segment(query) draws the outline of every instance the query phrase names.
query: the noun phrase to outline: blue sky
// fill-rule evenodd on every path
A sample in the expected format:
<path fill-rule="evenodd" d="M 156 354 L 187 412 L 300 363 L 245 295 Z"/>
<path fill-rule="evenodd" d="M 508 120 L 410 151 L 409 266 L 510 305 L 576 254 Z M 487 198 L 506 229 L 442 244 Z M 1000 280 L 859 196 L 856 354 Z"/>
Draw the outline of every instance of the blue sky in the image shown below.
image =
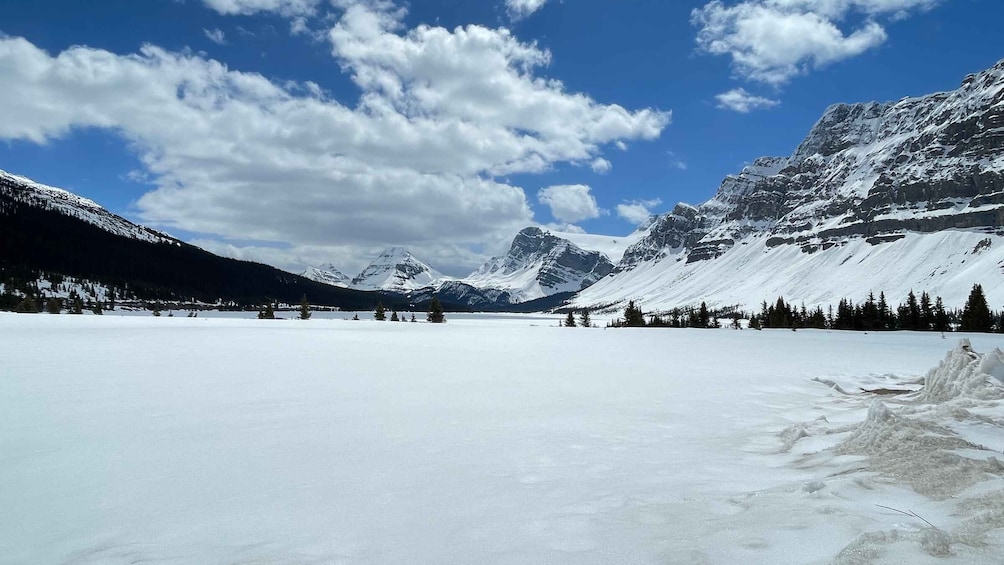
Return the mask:
<path fill-rule="evenodd" d="M 1004 57 L 998 22 L 1004 21 L 1004 4 L 989 0 L 756 0 L 705 2 L 565 0 L 413 0 L 151 0 L 55 1 L 0 4 L 0 168 L 72 190 L 134 220 L 157 226 L 216 252 L 291 269 L 330 261 L 352 275 L 383 247 L 400 244 L 446 273 L 462 275 L 502 248 L 519 228 L 533 223 L 590 233 L 627 234 L 646 212 L 663 212 L 679 201 L 699 203 L 711 197 L 722 179 L 760 155 L 788 155 L 831 103 L 894 99 L 956 88 L 966 74 L 984 69 Z"/>

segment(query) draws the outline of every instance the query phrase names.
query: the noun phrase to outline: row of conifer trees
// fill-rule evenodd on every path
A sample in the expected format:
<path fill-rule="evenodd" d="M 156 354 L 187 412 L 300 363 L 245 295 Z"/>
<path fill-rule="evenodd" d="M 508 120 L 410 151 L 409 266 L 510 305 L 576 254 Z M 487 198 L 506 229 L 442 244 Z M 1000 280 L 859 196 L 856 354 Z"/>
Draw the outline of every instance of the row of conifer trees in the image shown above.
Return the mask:
<path fill-rule="evenodd" d="M 927 331 L 1004 332 L 1004 310 L 994 311 L 990 309 L 981 285 L 975 283 L 962 310 L 947 310 L 940 295 L 933 298 L 925 291 L 918 296 L 911 290 L 905 300 L 894 308 L 888 303 L 884 291 L 877 298 L 872 292 L 864 302 L 856 304 L 849 299 L 841 299 L 836 307 L 830 306 L 825 311 L 820 307 L 809 310 L 803 305 L 797 307 L 780 297 L 772 304 L 764 302 L 759 313 L 750 314 L 734 309 L 711 311 L 703 301 L 699 308 L 677 309 L 662 313 L 651 313 L 646 316 L 634 301 L 629 302 L 622 318 L 610 322 L 609 327 L 721 328 L 720 318 L 731 319 L 730 327 L 742 328 L 741 320 L 748 319 L 750 328 L 808 328 L 867 331 L 898 330 Z"/>

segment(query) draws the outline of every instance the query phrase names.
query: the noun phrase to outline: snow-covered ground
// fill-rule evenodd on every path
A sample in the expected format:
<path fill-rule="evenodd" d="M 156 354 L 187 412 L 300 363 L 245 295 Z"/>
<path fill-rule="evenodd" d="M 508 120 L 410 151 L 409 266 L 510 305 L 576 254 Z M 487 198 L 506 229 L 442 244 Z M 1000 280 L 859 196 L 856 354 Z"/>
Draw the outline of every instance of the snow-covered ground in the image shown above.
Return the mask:
<path fill-rule="evenodd" d="M 452 316 L 446 325 L 345 321 L 340 312 L 306 321 L 200 317 L 0 315 L 0 563 L 508 563 L 844 563 L 1000 563 L 1004 550 L 1004 432 L 999 359 L 957 349 L 958 337 L 911 333 L 868 334 L 812 331 L 657 330 L 557 328 L 558 316 Z M 922 393 L 879 400 L 859 388 L 922 389 Z M 989 353 L 1004 340 L 997 335 L 973 335 L 972 349 Z M 954 349 L 941 370 L 922 378 Z"/>

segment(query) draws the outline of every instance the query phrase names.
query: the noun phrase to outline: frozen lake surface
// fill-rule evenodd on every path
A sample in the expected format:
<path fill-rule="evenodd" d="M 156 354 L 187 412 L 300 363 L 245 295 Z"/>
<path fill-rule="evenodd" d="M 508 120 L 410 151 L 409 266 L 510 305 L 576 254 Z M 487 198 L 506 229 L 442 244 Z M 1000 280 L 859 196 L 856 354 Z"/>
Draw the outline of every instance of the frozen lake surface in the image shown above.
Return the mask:
<path fill-rule="evenodd" d="M 966 387 L 947 386 L 939 399 L 865 394 L 860 388 L 914 390 L 958 343 L 958 335 L 891 333 L 557 328 L 559 316 L 450 316 L 447 325 L 352 321 L 340 312 L 306 321 L 245 319 L 249 314 L 190 318 L 0 314 L 0 563 L 431 563 L 632 563 L 998 563 L 1004 553 L 1004 417 L 994 365 L 960 350 L 945 363 L 974 378 Z M 985 354 L 1004 343 L 1000 336 L 972 335 L 973 350 Z"/>

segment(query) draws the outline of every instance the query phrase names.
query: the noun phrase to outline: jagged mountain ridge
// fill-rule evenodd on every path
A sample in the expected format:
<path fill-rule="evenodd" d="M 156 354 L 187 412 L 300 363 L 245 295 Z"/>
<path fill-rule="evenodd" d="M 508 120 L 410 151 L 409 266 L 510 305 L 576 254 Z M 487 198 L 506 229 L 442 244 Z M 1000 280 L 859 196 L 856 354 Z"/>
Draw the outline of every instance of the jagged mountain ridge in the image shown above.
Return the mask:
<path fill-rule="evenodd" d="M 338 287 L 347 288 L 351 286 L 351 278 L 341 272 L 332 264 L 329 263 L 315 267 L 308 267 L 299 275 L 314 281 Z"/>
<path fill-rule="evenodd" d="M 409 294 L 413 300 L 428 300 L 434 294 L 447 301 L 476 308 L 494 308 L 534 301 L 550 296 L 576 292 L 596 282 L 614 268 L 614 260 L 619 260 L 627 247 L 641 237 L 642 231 L 623 238 L 589 234 L 571 234 L 530 227 L 518 232 L 505 254 L 491 259 L 468 277 L 457 279 L 443 276 L 402 248 L 392 248 L 385 251 L 355 279 L 346 282 L 332 265 L 308 268 L 303 274 L 311 279 L 352 288 L 373 288 Z"/>
<path fill-rule="evenodd" d="M 842 104 L 830 106 L 791 156 L 759 158 L 737 175 L 726 177 L 713 198 L 698 206 L 681 204 L 655 221 L 644 238 L 626 251 L 614 274 L 579 294 L 574 306 L 618 306 L 634 298 L 655 309 L 692 305 L 703 300 L 720 305 L 738 304 L 749 307 L 781 295 L 810 304 L 824 304 L 846 296 L 862 298 L 871 290 L 905 294 L 911 287 L 943 294 L 947 303 L 961 305 L 973 282 L 981 282 L 991 298 L 1004 302 L 1002 226 L 1004 222 L 1004 60 L 988 70 L 967 77 L 958 90 L 886 103 Z"/>
<path fill-rule="evenodd" d="M 357 276 L 351 280 L 351 287 L 363 290 L 383 290 L 397 292 L 407 292 L 431 286 L 434 281 L 443 279 L 443 275 L 428 265 L 417 259 L 403 247 L 392 247 L 385 250 Z"/>
<path fill-rule="evenodd" d="M 560 237 L 536 227 L 529 227 L 518 233 L 506 254 L 492 259 L 463 281 L 476 288 L 506 290 L 515 302 L 524 302 L 563 292 L 576 292 L 589 286 L 608 274 L 614 269 L 614 265 L 606 255 L 597 251 L 586 251 L 567 239 Z"/>

